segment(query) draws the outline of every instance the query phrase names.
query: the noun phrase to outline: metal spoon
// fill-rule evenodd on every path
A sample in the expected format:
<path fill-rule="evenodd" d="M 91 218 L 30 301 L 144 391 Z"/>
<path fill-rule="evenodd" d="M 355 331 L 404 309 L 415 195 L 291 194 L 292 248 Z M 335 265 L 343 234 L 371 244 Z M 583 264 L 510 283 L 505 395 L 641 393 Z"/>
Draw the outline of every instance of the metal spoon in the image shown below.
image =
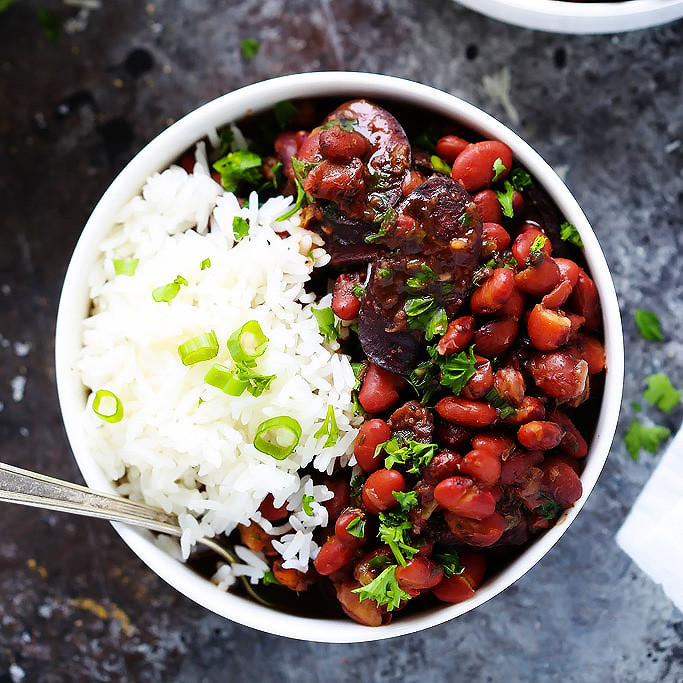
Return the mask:
<path fill-rule="evenodd" d="M 142 527 L 165 534 L 180 537 L 182 532 L 176 516 L 154 507 L 119 496 L 100 492 L 69 482 L 9 465 L 0 462 L 0 501 L 65 512 L 85 516 L 105 519 Z M 200 538 L 197 542 L 209 549 L 231 564 L 237 563 L 238 559 L 228 550 L 210 538 Z M 268 606 L 272 606 L 256 593 L 246 577 L 239 577 L 249 595 L 260 603 Z"/>

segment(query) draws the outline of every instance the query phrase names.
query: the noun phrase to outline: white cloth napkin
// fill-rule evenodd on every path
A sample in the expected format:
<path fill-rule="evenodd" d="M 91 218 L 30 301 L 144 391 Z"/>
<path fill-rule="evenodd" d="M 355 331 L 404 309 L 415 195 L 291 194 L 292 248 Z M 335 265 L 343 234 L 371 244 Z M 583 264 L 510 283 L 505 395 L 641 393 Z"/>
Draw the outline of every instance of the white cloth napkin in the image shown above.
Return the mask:
<path fill-rule="evenodd" d="M 664 456 L 636 500 L 630 512 L 616 536 L 617 543 L 633 559 L 635 563 L 657 583 L 661 584 L 666 595 L 683 611 L 683 428 L 681 428 L 669 446 Z"/>

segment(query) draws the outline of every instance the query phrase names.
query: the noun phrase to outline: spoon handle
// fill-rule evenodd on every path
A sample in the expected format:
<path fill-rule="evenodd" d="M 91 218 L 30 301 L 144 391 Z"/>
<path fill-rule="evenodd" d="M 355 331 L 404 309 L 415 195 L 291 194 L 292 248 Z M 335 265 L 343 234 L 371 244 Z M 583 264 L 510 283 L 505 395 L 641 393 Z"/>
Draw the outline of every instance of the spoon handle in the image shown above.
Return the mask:
<path fill-rule="evenodd" d="M 176 517 L 159 509 L 115 495 L 97 492 L 76 484 L 18 468 L 4 463 L 0 463 L 0 502 L 8 502 L 117 521 L 180 537 L 181 531 Z"/>

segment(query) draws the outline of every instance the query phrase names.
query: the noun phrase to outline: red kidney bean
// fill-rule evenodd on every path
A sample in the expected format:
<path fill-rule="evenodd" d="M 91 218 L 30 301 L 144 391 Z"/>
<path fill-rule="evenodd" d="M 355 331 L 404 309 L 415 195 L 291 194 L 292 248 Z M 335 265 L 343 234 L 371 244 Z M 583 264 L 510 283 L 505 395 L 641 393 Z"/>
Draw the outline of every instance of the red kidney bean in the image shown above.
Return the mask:
<path fill-rule="evenodd" d="M 531 450 L 548 450 L 558 446 L 563 436 L 563 429 L 557 424 L 550 421 L 531 421 L 521 426 L 518 430 L 517 437 L 521 445 Z"/>
<path fill-rule="evenodd" d="M 514 453 L 506 460 L 502 464 L 501 473 L 499 481 L 501 485 L 509 485 L 523 480 L 530 468 L 537 467 L 545 460 L 542 451 L 519 451 Z"/>
<path fill-rule="evenodd" d="M 474 400 L 483 398 L 493 385 L 493 374 L 489 360 L 479 356 L 475 356 L 476 361 L 474 369 L 475 373 L 468 381 L 463 388 L 460 394 L 463 398 Z"/>
<path fill-rule="evenodd" d="M 577 333 L 572 343 L 568 350 L 577 357 L 586 361 L 588 365 L 588 371 L 590 375 L 599 373 L 605 368 L 605 354 L 603 345 L 598 339 L 584 334 Z"/>
<path fill-rule="evenodd" d="M 554 289 L 544 296 L 543 295 L 542 304 L 549 309 L 557 309 L 565 303 L 572 291 L 572 287 L 571 282 L 567 279 L 561 279 Z"/>
<path fill-rule="evenodd" d="M 450 576 L 442 580 L 437 586 L 432 589 L 432 593 L 440 600 L 450 603 L 459 603 L 473 596 L 482 581 L 486 571 L 486 560 L 482 555 L 475 553 L 464 553 L 460 559 L 465 569 L 462 574 Z"/>
<path fill-rule="evenodd" d="M 354 567 L 353 572 L 354 577 L 361 585 L 366 585 L 376 578 L 386 566 L 395 562 L 391 549 L 385 545 L 364 554 Z"/>
<path fill-rule="evenodd" d="M 484 241 L 494 242 L 496 251 L 503 251 L 508 248 L 511 242 L 510 234 L 497 222 L 483 222 L 482 231 Z"/>
<path fill-rule="evenodd" d="M 475 449 L 466 454 L 463 458 L 460 470 L 463 474 L 471 476 L 473 480 L 486 486 L 491 486 L 497 482 L 500 476 L 501 470 L 501 463 L 500 458 L 495 455 L 490 451 L 486 450 L 479 450 Z"/>
<path fill-rule="evenodd" d="M 500 513 L 494 512 L 488 517 L 481 520 L 470 519 L 450 512 L 445 512 L 444 517 L 451 533 L 458 541 L 467 545 L 478 547 L 487 547 L 497 542 L 501 537 L 505 529 L 505 521 Z"/>
<path fill-rule="evenodd" d="M 364 485 L 362 491 L 362 499 L 365 506 L 371 513 L 378 514 L 379 512 L 388 510 L 398 505 L 397 499 L 393 496 L 393 492 L 405 492 L 406 488 L 405 480 L 402 474 L 395 470 L 380 469 L 369 476 Z"/>
<path fill-rule="evenodd" d="M 524 312 L 525 304 L 525 296 L 521 291 L 515 288 L 506 302 L 496 313 L 496 317 L 506 317 L 518 322 L 521 319 Z"/>
<path fill-rule="evenodd" d="M 478 433 L 472 440 L 472 449 L 486 452 L 496 457 L 499 461 L 503 461 L 507 459 L 516 447 L 516 443 L 512 437 L 506 435 L 493 433 Z"/>
<path fill-rule="evenodd" d="M 515 275 L 515 283 L 518 289 L 530 294 L 540 296 L 549 292 L 560 282 L 560 272 L 552 257 L 548 257 L 543 254 L 540 257 L 534 256 L 533 260 L 535 264 L 519 272 Z"/>
<path fill-rule="evenodd" d="M 559 449 L 565 454 L 575 458 L 582 458 L 586 456 L 588 451 L 587 443 L 579 431 L 568 416 L 559 410 L 555 410 L 548 416 L 550 420 L 561 426 L 564 431 L 563 437 L 559 444 Z"/>
<path fill-rule="evenodd" d="M 336 520 L 344 509 L 349 505 L 350 499 L 350 487 L 348 479 L 342 475 L 338 475 L 324 481 L 325 486 L 333 493 L 333 498 L 323 502 L 323 506 L 328 510 L 328 517 L 330 521 Z"/>
<path fill-rule="evenodd" d="M 488 140 L 468 145 L 456 158 L 452 166 L 452 178 L 469 192 L 472 192 L 487 187 L 496 174 L 494 167 L 496 160 L 500 159 L 505 169 L 498 172 L 498 178 L 504 177 L 509 171 L 512 165 L 512 152 L 509 147 L 500 141 Z"/>
<path fill-rule="evenodd" d="M 376 418 L 366 421 L 360 428 L 355 440 L 354 449 L 354 454 L 358 464 L 364 472 L 369 473 L 373 472 L 383 466 L 383 456 L 380 452 L 375 458 L 376 447 L 380 444 L 390 439 L 392 432 L 388 425 L 384 420 Z"/>
<path fill-rule="evenodd" d="M 353 591 L 359 588 L 361 584 L 355 581 L 349 580 L 335 584 L 336 596 L 344 612 L 355 621 L 365 626 L 377 627 L 389 622 L 391 618 L 391 613 L 382 612 L 375 601 L 368 599 L 364 600 L 360 600 L 359 594 Z"/>
<path fill-rule="evenodd" d="M 358 399 L 364 409 L 370 413 L 380 412 L 394 405 L 398 399 L 398 390 L 405 385 L 405 381 L 400 376 L 378 367 L 374 363 L 370 363 L 365 373 L 361 387 L 358 395 Z"/>
<path fill-rule="evenodd" d="M 460 137 L 453 135 L 445 135 L 436 142 L 436 154 L 450 165 L 454 162 L 457 157 L 470 143 L 466 140 Z"/>
<path fill-rule="evenodd" d="M 513 343 L 516 338 L 518 328 L 517 321 L 511 318 L 499 318 L 485 323 L 476 331 L 474 336 L 475 346 L 475 352 L 480 355 L 491 358 L 501 354 Z"/>
<path fill-rule="evenodd" d="M 346 508 L 336 521 L 334 535 L 345 545 L 355 548 L 361 547 L 367 541 L 366 516 L 365 512 L 358 508 Z M 355 524 L 352 530 L 356 533 L 362 532 L 359 537 L 351 533 L 346 529 L 350 524 Z M 354 520 L 360 520 L 358 523 Z"/>
<path fill-rule="evenodd" d="M 548 395 L 561 401 L 571 400 L 581 395 L 585 391 L 588 374 L 588 364 L 583 360 L 577 360 L 571 354 L 561 351 L 546 353 L 537 353 L 533 355 L 528 365 L 529 370 L 536 385 Z"/>
<path fill-rule="evenodd" d="M 331 126 L 320 131 L 319 140 L 320 151 L 325 158 L 337 163 L 348 163 L 355 158 L 364 158 L 370 149 L 370 144 L 367 138 L 358 132 L 346 130 L 340 126 Z"/>
<path fill-rule="evenodd" d="M 516 408 L 516 413 L 504 419 L 504 422 L 509 424 L 520 425 L 533 420 L 543 419 L 545 416 L 545 405 L 539 398 L 530 396 L 524 396 L 520 405 Z"/>
<path fill-rule="evenodd" d="M 518 234 L 513 243 L 512 248 L 512 254 L 521 268 L 526 263 L 530 256 L 530 250 L 535 241 L 540 238 L 544 240 L 543 246 L 540 251 L 544 253 L 548 256 L 552 256 L 552 246 L 550 241 L 545 234 L 535 227 L 531 227 L 525 231 Z"/>
<path fill-rule="evenodd" d="M 485 488 L 480 488 L 468 477 L 454 476 L 443 480 L 437 484 L 434 490 L 434 498 L 440 506 L 458 515 L 472 519 L 482 520 L 494 513 L 496 501 L 490 491 Z"/>
<path fill-rule="evenodd" d="M 512 270 L 505 268 L 496 268 L 489 277 L 482 282 L 479 288 L 475 289 L 470 298 L 470 305 L 471 311 L 475 314 L 487 314 L 492 313 L 498 310 L 504 305 L 511 295 L 515 287 L 515 276 Z"/>
<path fill-rule="evenodd" d="M 483 223 L 494 223 L 499 224 L 502 220 L 503 216 L 502 211 L 502 207 L 494 190 L 486 189 L 476 193 L 471 198 L 479 210 L 481 218 Z"/>
<path fill-rule="evenodd" d="M 516 369 L 510 366 L 504 366 L 496 371 L 494 378 L 494 387 L 500 396 L 508 403 L 513 406 L 520 406 L 523 400 L 526 388 L 522 373 Z"/>
<path fill-rule="evenodd" d="M 322 546 L 314 562 L 315 568 L 320 575 L 327 576 L 334 573 L 349 563 L 353 559 L 355 552 L 355 548 L 343 544 L 335 535 L 331 535 Z"/>
<path fill-rule="evenodd" d="M 437 345 L 437 350 L 440 355 L 448 355 L 460 353 L 468 346 L 474 334 L 474 327 L 475 321 L 472 316 L 462 316 L 450 322 L 444 335 L 439 341 Z"/>
<path fill-rule="evenodd" d="M 574 261 L 563 258 L 555 258 L 556 264 L 560 270 L 561 278 L 570 282 L 572 288 L 576 285 L 579 275 L 579 267 Z"/>
<path fill-rule="evenodd" d="M 322 156 L 320 152 L 320 145 L 319 132 L 318 132 L 305 136 L 307 137 L 297 136 L 297 140 L 299 147 L 296 156 L 299 160 L 310 163 L 316 163 L 322 161 Z"/>
<path fill-rule="evenodd" d="M 571 321 L 562 311 L 549 309 L 541 304 L 536 304 L 530 313 L 527 322 L 527 330 L 529 338 L 536 349 L 543 351 L 554 350 L 568 342 L 572 327 Z"/>
<path fill-rule="evenodd" d="M 444 572 L 443 567 L 426 557 L 422 557 L 418 556 L 411 560 L 408 560 L 405 566 L 399 566 L 396 570 L 395 575 L 400 588 L 407 592 L 427 590 L 439 584 L 443 578 Z"/>
<path fill-rule="evenodd" d="M 493 423 L 497 418 L 497 411 L 491 404 L 486 401 L 477 401 L 458 398 L 454 396 L 448 396 L 440 400 L 435 407 L 436 412 L 443 418 L 451 422 L 468 427 L 484 427 Z"/>
<path fill-rule="evenodd" d="M 462 460 L 461 456 L 449 450 L 441 450 L 434 455 L 427 466 L 424 469 L 422 474 L 424 481 L 430 484 L 435 484 L 442 480 L 454 475 L 458 473 Z"/>
<path fill-rule="evenodd" d="M 294 175 L 291 158 L 297 155 L 298 147 L 297 134 L 292 131 L 283 131 L 277 135 L 274 141 L 274 149 L 277 156 L 282 165 L 283 172 L 286 178 L 294 181 Z"/>
<path fill-rule="evenodd" d="M 342 320 L 353 320 L 358 317 L 360 306 L 360 301 L 353 290 L 354 285 L 358 285 L 358 278 L 342 272 L 334 283 L 332 302 L 331 306 L 335 314 Z"/>
<path fill-rule="evenodd" d="M 518 190 L 513 190 L 512 199 L 512 206 L 513 214 L 516 215 L 524 208 L 525 202 L 522 194 Z"/>
<path fill-rule="evenodd" d="M 408 170 L 401 184 L 401 191 L 404 197 L 406 197 L 414 190 L 426 180 L 422 174 L 415 170 Z"/>
<path fill-rule="evenodd" d="M 571 310 L 576 313 L 584 317 L 585 321 L 584 325 L 587 330 L 595 330 L 600 325 L 601 319 L 600 305 L 597 290 L 593 281 L 586 273 L 583 269 L 579 268 L 579 275 L 569 300 Z"/>
<path fill-rule="evenodd" d="M 330 200 L 339 204 L 344 211 L 358 213 L 362 211 L 364 207 L 366 190 L 363 163 L 358 159 L 353 159 L 349 164 L 338 164 L 325 159 L 310 170 L 303 183 L 304 190 L 316 198 Z"/>
<path fill-rule="evenodd" d="M 272 570 L 274 577 L 284 586 L 296 592 L 301 592 L 306 590 L 312 585 L 319 580 L 319 575 L 313 567 L 305 573 L 295 569 L 286 569 L 282 567 L 284 560 L 278 557 L 273 563 Z"/>
<path fill-rule="evenodd" d="M 259 506 L 259 511 L 264 518 L 269 521 L 273 521 L 280 520 L 288 514 L 286 503 L 276 509 L 274 506 L 274 499 L 272 494 L 268 493 Z"/>
<path fill-rule="evenodd" d="M 568 463 L 557 457 L 550 457 L 539 466 L 543 472 L 542 488 L 549 493 L 552 498 L 558 503 L 565 506 L 575 503 L 582 496 L 582 486 L 581 481 L 574 469 Z"/>

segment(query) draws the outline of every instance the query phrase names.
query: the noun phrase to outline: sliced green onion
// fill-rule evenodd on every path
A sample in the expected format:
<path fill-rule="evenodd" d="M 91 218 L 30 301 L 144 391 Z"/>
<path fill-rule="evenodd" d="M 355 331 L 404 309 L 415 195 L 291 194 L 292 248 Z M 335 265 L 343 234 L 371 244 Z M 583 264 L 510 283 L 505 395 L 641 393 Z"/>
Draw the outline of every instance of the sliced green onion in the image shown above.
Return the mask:
<path fill-rule="evenodd" d="M 135 272 L 139 262 L 138 257 L 133 259 L 126 260 L 122 259 L 111 259 L 114 267 L 115 274 L 120 275 L 133 276 Z"/>
<path fill-rule="evenodd" d="M 120 422 L 123 417 L 123 406 L 120 400 L 115 394 L 108 390 L 100 389 L 95 394 L 92 406 L 93 411 L 103 420 L 110 423 Z"/>
<path fill-rule="evenodd" d="M 327 434 L 327 438 L 323 446 L 323 448 L 329 447 L 335 445 L 338 440 L 340 433 L 336 420 L 333 405 L 328 405 L 326 416 L 324 421 L 320 428 L 315 432 L 314 437 L 317 438 Z"/>
<path fill-rule="evenodd" d="M 202 270 L 202 271 L 211 267 L 211 262 L 209 258 L 205 258 L 200 264 L 200 270 Z"/>
<path fill-rule="evenodd" d="M 302 433 L 302 429 L 299 423 L 289 416 L 277 416 L 262 422 L 257 429 L 253 444 L 256 449 L 278 460 L 284 460 L 295 450 Z"/>
<path fill-rule="evenodd" d="M 205 375 L 204 380 L 206 383 L 219 389 L 228 395 L 235 396 L 241 395 L 247 387 L 249 382 L 240 378 L 234 373 L 226 367 L 220 364 L 214 364 Z"/>
<path fill-rule="evenodd" d="M 264 334 L 259 324 L 256 320 L 250 320 L 232 334 L 228 340 L 227 345 L 229 351 L 234 360 L 238 363 L 243 363 L 249 365 L 255 364 L 255 359 L 264 354 L 268 344 L 268 339 Z"/>
<path fill-rule="evenodd" d="M 188 366 L 203 361 L 212 359 L 217 355 L 219 347 L 215 332 L 211 330 L 186 341 L 178 347 L 178 353 L 184 365 Z"/>
<path fill-rule="evenodd" d="M 314 496 L 310 495 L 304 495 L 302 501 L 302 507 L 305 513 L 309 516 L 313 516 L 313 509 L 311 504 L 316 501 L 315 500 Z"/>
<path fill-rule="evenodd" d="M 155 288 L 152 292 L 153 299 L 157 302 L 168 302 L 175 298 L 180 291 L 180 287 L 188 285 L 188 281 L 182 276 L 178 275 L 172 283 Z"/>
<path fill-rule="evenodd" d="M 248 235 L 250 227 L 248 221 L 238 216 L 233 217 L 233 233 L 235 241 L 239 241 Z"/>

